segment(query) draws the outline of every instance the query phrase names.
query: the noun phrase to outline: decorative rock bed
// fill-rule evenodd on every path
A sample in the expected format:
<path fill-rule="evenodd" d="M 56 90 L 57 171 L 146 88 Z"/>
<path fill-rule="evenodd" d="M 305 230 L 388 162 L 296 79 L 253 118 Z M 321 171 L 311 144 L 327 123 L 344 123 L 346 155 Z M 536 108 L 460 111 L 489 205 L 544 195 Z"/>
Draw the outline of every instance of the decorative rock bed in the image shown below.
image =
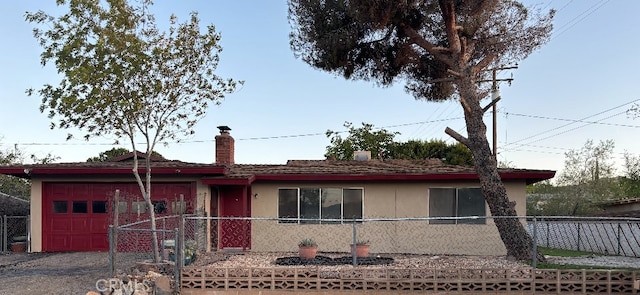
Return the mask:
<path fill-rule="evenodd" d="M 281 257 L 276 259 L 275 262 L 276 265 L 284 265 L 288 266 L 299 265 L 327 266 L 346 265 L 353 265 L 353 258 L 350 256 L 345 256 L 333 258 L 326 256 L 316 256 L 315 259 L 303 259 L 296 257 L 290 256 L 292 257 Z M 388 265 L 394 263 L 394 259 L 389 257 L 357 257 L 356 260 L 357 265 L 364 265 L 368 266 L 377 265 Z"/>

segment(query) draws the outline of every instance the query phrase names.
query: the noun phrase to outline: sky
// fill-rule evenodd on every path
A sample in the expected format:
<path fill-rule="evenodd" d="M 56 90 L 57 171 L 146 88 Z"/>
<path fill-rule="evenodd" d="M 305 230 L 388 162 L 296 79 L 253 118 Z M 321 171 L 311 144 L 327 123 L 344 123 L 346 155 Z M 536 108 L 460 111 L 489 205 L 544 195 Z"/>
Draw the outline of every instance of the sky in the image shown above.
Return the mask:
<path fill-rule="evenodd" d="M 382 88 L 365 81 L 352 81 L 314 69 L 295 57 L 289 46 L 290 26 L 287 19 L 287 5 L 285 0 L 256 1 L 252 0 L 185 0 L 177 1 L 157 0 L 152 9 L 160 26 L 166 26 L 169 15 L 173 13 L 181 20 L 186 20 L 190 12 L 198 11 L 202 25 L 213 24 L 222 35 L 220 61 L 217 72 L 220 76 L 245 81 L 244 85 L 231 94 L 218 106 L 211 106 L 206 116 L 197 125 L 193 136 L 155 148 L 166 158 L 188 162 L 211 163 L 215 161 L 215 137 L 218 133 L 216 126 L 228 125 L 235 140 L 235 162 L 243 164 L 282 164 L 291 159 L 323 159 L 329 140 L 325 135 L 326 130 L 345 131 L 344 122 L 352 122 L 357 126 L 364 122 L 399 133 L 398 141 L 442 139 L 452 144 L 454 140 L 444 133 L 446 126 L 465 134 L 462 109 L 456 101 L 440 103 L 418 101 L 404 91 L 404 81 L 397 81 L 393 86 Z M 626 111 L 639 101 L 640 27 L 636 23 L 640 0 L 527 0 L 524 4 L 557 10 L 551 41 L 518 64 L 517 69 L 500 71 L 497 78 L 513 78 L 512 83 L 501 82 L 497 118 L 499 160 L 517 168 L 562 170 L 566 151 L 580 149 L 588 139 L 595 142 L 612 139 L 615 143 L 613 160 L 622 174 L 623 152 L 640 155 L 640 120 L 628 116 Z M 54 0 L 38 1 L 5 1 L 0 20 L 0 124 L 0 149 L 19 149 L 26 155 L 34 154 L 40 157 L 49 154 L 59 157 L 59 162 L 81 162 L 113 147 L 131 148 L 127 145 L 113 145 L 114 137 L 102 137 L 82 140 L 80 130 L 49 129 L 50 119 L 39 111 L 40 97 L 25 95 L 25 89 L 37 89 L 46 83 L 56 84 L 60 78 L 53 67 L 40 65 L 41 48 L 31 34 L 33 26 L 24 20 L 24 12 L 42 10 L 55 15 L 61 11 Z M 488 137 L 491 143 L 492 117 L 487 116 Z M 74 134 L 79 139 L 65 140 L 68 133 Z"/>

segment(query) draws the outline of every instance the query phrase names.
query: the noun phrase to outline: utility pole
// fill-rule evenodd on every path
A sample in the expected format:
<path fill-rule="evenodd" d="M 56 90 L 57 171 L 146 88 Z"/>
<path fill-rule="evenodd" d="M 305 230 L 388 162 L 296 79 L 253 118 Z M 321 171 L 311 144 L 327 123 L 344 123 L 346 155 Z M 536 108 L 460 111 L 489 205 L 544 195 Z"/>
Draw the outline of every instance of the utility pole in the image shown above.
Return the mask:
<path fill-rule="evenodd" d="M 492 105 L 493 117 L 493 152 L 494 158 L 497 162 L 497 109 L 497 103 L 501 98 L 499 91 L 498 82 L 502 82 L 505 81 L 511 83 L 513 80 L 513 78 L 507 78 L 497 79 L 497 71 L 502 70 L 515 69 L 519 68 L 517 64 L 514 66 L 505 66 L 496 68 L 488 69 L 488 70 L 492 71 L 492 80 L 482 80 L 478 82 L 492 82 Z"/>

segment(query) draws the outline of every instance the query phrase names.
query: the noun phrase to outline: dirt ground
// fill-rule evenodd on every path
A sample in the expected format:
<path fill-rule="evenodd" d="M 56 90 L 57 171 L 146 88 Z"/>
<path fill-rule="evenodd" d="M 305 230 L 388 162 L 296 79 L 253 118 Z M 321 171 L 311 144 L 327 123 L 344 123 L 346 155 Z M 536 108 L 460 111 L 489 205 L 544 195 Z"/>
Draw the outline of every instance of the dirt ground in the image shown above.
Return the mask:
<path fill-rule="evenodd" d="M 0 295 L 41 294 L 85 294 L 91 290 L 95 290 L 96 282 L 101 279 L 109 279 L 109 273 L 108 252 L 85 252 L 83 253 L 18 253 L 0 254 Z"/>

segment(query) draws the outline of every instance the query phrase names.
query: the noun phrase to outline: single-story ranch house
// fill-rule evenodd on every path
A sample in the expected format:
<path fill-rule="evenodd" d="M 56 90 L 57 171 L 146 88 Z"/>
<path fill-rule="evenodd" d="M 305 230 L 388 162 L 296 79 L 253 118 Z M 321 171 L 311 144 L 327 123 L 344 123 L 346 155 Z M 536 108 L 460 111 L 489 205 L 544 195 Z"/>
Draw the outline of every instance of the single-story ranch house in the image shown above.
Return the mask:
<path fill-rule="evenodd" d="M 310 237 L 316 239 L 322 251 L 348 251 L 345 247 L 351 239 L 352 218 L 415 218 L 453 216 L 487 216 L 489 210 L 480 192 L 478 178 L 473 168 L 444 164 L 438 159 L 414 160 L 295 160 L 282 165 L 250 165 L 234 163 L 234 141 L 227 126 L 222 126 L 220 134 L 216 136 L 216 164 L 200 164 L 154 158 L 152 164 L 152 199 L 157 215 L 171 215 L 186 207 L 186 212 L 221 217 L 289 218 L 286 220 L 254 220 L 247 226 L 239 226 L 232 222 L 208 223 L 208 250 L 241 249 L 256 251 L 295 251 L 300 239 Z M 46 251 L 104 251 L 108 249 L 107 230 L 112 218 L 113 197 L 117 189 L 121 197 L 118 205 L 119 225 L 142 219 L 148 215 L 131 172 L 133 153 L 103 162 L 59 163 L 0 167 L 0 173 L 31 179 L 31 250 L 35 252 Z M 376 252 L 497 255 L 506 253 L 492 219 L 408 221 L 399 222 L 369 221 L 357 224 L 359 235 L 369 240 Z M 547 170 L 499 169 L 502 179 L 519 215 L 525 215 L 525 185 L 552 178 L 556 172 Z M 294 218 L 313 218 L 317 221 L 298 220 Z M 181 194 L 187 206 L 179 204 Z"/>

